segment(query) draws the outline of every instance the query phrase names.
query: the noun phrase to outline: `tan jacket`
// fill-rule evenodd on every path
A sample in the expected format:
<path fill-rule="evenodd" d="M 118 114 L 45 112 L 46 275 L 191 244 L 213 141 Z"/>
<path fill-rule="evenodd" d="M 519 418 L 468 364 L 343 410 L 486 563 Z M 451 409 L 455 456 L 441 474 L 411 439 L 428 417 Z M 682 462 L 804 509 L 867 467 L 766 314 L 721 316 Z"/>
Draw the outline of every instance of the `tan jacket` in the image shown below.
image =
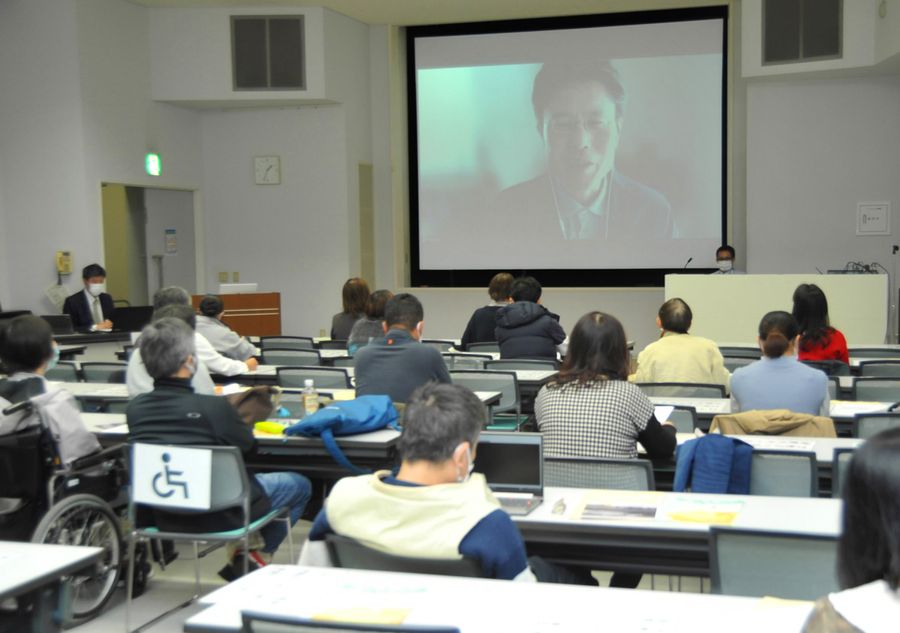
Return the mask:
<path fill-rule="evenodd" d="M 746 434 L 799 436 L 806 437 L 836 437 L 834 423 L 830 418 L 815 416 L 805 413 L 795 413 L 785 409 L 755 410 L 732 414 L 714 416 L 710 426 L 710 432 L 718 431 L 727 435 L 739 435 Z"/>
<path fill-rule="evenodd" d="M 705 338 L 686 334 L 666 332 L 660 339 L 648 345 L 638 356 L 636 373 L 629 379 L 639 383 L 654 382 L 672 382 L 722 384 L 728 392 L 731 375 L 724 366 L 723 358 L 715 342 Z"/>

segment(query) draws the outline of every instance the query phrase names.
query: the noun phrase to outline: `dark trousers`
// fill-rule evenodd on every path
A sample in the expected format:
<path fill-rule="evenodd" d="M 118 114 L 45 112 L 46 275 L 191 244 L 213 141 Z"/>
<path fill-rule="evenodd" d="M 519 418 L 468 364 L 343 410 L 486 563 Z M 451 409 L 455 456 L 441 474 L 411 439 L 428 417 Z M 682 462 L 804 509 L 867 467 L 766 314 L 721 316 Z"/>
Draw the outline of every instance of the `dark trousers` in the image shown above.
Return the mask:
<path fill-rule="evenodd" d="M 531 556 L 528 560 L 529 566 L 539 582 L 596 586 L 598 584 L 588 568 L 563 565 L 549 562 L 539 556 Z M 640 582 L 643 574 L 615 572 L 610 581 L 610 587 L 625 588 L 636 588 Z"/>

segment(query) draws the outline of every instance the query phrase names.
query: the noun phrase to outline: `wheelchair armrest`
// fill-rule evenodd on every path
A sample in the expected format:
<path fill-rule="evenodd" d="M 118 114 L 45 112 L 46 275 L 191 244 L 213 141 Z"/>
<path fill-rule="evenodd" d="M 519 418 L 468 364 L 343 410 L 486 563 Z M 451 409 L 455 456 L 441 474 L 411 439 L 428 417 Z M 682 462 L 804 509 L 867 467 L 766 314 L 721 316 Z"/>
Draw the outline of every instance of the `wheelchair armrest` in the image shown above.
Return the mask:
<path fill-rule="evenodd" d="M 98 452 L 79 458 L 72 462 L 70 472 L 86 470 L 113 459 L 119 458 L 124 456 L 124 450 L 128 445 L 123 443 L 117 445 L 105 448 Z"/>

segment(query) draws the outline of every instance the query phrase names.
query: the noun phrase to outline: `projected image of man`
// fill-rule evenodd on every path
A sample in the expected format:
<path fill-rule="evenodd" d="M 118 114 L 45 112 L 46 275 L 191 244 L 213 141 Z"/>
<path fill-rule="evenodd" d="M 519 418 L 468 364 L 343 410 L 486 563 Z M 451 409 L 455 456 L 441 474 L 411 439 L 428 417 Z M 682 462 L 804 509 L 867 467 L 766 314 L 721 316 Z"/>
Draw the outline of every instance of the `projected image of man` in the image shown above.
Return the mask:
<path fill-rule="evenodd" d="M 671 207 L 665 197 L 656 190 L 633 180 L 616 170 L 615 163 L 623 126 L 626 94 L 618 72 L 607 61 L 547 62 L 536 75 L 531 95 L 538 132 L 542 137 L 546 151 L 546 171 L 533 179 L 510 187 L 498 194 L 498 213 L 533 216 L 538 224 L 534 229 L 550 231 L 544 235 L 560 234 L 566 240 L 670 237 L 672 233 Z"/>

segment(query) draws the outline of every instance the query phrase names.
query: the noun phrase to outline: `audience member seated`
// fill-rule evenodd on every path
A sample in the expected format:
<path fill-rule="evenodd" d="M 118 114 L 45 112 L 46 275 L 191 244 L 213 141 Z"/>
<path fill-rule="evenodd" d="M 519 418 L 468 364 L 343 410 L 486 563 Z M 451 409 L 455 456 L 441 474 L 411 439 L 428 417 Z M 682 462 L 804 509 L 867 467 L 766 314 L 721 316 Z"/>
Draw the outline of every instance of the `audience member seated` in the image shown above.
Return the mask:
<path fill-rule="evenodd" d="M 240 361 L 245 361 L 257 355 L 257 351 L 254 345 L 245 338 L 237 334 L 221 321 L 225 311 L 223 301 L 219 296 L 210 294 L 205 296 L 200 302 L 196 326 L 196 331 L 204 337 L 217 352 L 229 358 Z"/>
<path fill-rule="evenodd" d="M 430 381 L 445 383 L 451 382 L 445 362 L 438 350 L 420 343 L 424 326 L 424 311 L 422 305 L 416 297 L 407 293 L 401 293 L 390 299 L 385 306 L 384 337 L 373 341 L 356 354 L 355 374 L 357 395 L 389 395 L 394 402 L 405 402 L 416 388 Z"/>
<path fill-rule="evenodd" d="M 797 320 L 800 330 L 800 341 L 798 357 L 801 361 L 806 360 L 837 360 L 849 365 L 849 354 L 846 340 L 841 332 L 830 326 L 827 299 L 823 291 L 815 284 L 800 284 L 793 293 L 793 316 Z"/>
<path fill-rule="evenodd" d="M 343 311 L 333 316 L 330 335 L 331 339 L 348 340 L 354 323 L 365 316 L 364 312 L 370 292 L 367 283 L 363 279 L 355 277 L 346 281 L 342 289 L 342 295 Z"/>
<path fill-rule="evenodd" d="M 692 321 L 692 310 L 681 298 L 674 298 L 665 302 L 659 309 L 656 324 L 662 331 L 660 339 L 650 344 L 639 354 L 637 370 L 633 377 L 634 381 L 639 383 L 652 382 L 674 382 L 720 384 L 728 389 L 731 374 L 725 369 L 723 358 L 716 343 L 708 339 L 688 334 Z"/>
<path fill-rule="evenodd" d="M 719 247 L 716 251 L 716 262 L 717 270 L 713 274 L 741 274 L 741 271 L 736 270 L 734 266 L 734 262 L 736 255 L 735 249 L 731 246 L 726 244 Z"/>
<path fill-rule="evenodd" d="M 817 601 L 803 629 L 803 633 L 886 633 L 896 631 L 900 615 L 900 428 L 892 428 L 872 437 L 856 451 L 848 467 L 843 494 L 844 503 L 841 535 L 838 545 L 837 573 L 842 591 L 828 595 Z"/>
<path fill-rule="evenodd" d="M 394 295 L 392 291 L 384 289 L 374 291 L 368 298 L 365 307 L 365 316 L 355 322 L 349 336 L 348 343 L 348 354 L 353 355 L 362 347 L 374 340 L 384 336 L 384 313 L 386 304 Z"/>
<path fill-rule="evenodd" d="M 197 373 L 192 385 L 198 393 L 214 394 L 214 386 L 210 377 L 212 373 L 228 376 L 238 375 L 257 369 L 258 363 L 254 357 L 244 361 L 233 360 L 219 354 L 203 336 L 195 332 L 195 347 L 199 363 Z M 144 366 L 138 348 L 129 357 L 126 381 L 129 395 L 133 396 L 151 391 L 153 387 L 152 379 Z M 161 288 L 153 295 L 154 321 L 159 311 L 164 307 L 174 305 L 191 306 L 190 296 L 185 289 L 175 286 Z M 194 328 L 196 324 L 196 314 L 189 323 L 190 327 Z"/>
<path fill-rule="evenodd" d="M 564 343 L 566 335 L 559 323 L 559 316 L 552 313 L 540 304 L 542 289 L 540 283 L 532 277 L 520 277 L 513 282 L 511 293 L 513 303 L 499 308 L 496 313 L 496 335 L 500 350 L 501 358 L 546 359 L 557 360 L 558 346 Z"/>
<path fill-rule="evenodd" d="M 470 319 L 461 338 L 460 349 L 466 351 L 468 344 L 483 342 L 496 342 L 496 314 L 498 309 L 510 303 L 512 300 L 510 295 L 513 281 L 512 275 L 504 272 L 494 275 L 490 281 L 488 290 L 490 298 L 489 304 L 475 310 Z"/>
<path fill-rule="evenodd" d="M 0 360 L 9 376 L 0 382 L 0 397 L 9 403 L 18 403 L 37 396 L 42 412 L 19 412 L 5 416 L 0 412 L 0 435 L 12 434 L 41 423 L 41 415 L 54 441 L 62 464 L 68 468 L 74 460 L 98 451 L 100 446 L 95 436 L 85 428 L 80 416 L 80 410 L 74 398 L 68 391 L 51 385 L 44 378 L 45 372 L 55 366 L 59 358 L 59 350 L 52 338 L 52 331 L 48 323 L 39 317 L 31 315 L 22 315 L 11 320 L 0 328 Z"/>
<path fill-rule="evenodd" d="M 84 289 L 67 297 L 63 307 L 63 313 L 70 316 L 73 327 L 77 330 L 86 330 L 90 329 L 109 330 L 113 328 L 112 318 L 114 310 L 113 298 L 106 291 L 106 270 L 98 264 L 94 263 L 87 266 L 83 269 L 82 274 Z"/>
<path fill-rule="evenodd" d="M 492 495 L 482 474 L 472 473 L 479 434 L 485 419 L 485 408 L 474 394 L 463 386 L 431 383 L 417 390 L 409 399 L 403 415 L 403 432 L 397 449 L 402 461 L 396 476 L 387 469 L 371 475 L 342 478 L 332 488 L 324 508 L 315 519 L 300 558 L 300 565 L 330 566 L 324 541 L 326 534 L 335 533 L 354 539 L 366 546 L 400 556 L 439 559 L 471 558 L 480 562 L 486 578 L 534 581 L 534 576 L 529 568 L 524 545 L 516 526 Z"/>
<path fill-rule="evenodd" d="M 805 413 L 830 417 L 830 399 L 828 389 L 828 379 L 825 373 L 800 363 L 795 355 L 799 339 L 799 327 L 792 314 L 782 311 L 774 311 L 766 314 L 760 322 L 758 342 L 764 357 L 760 360 L 739 368 L 731 376 L 731 412 L 754 410 L 785 409 L 798 413 Z"/>
<path fill-rule="evenodd" d="M 139 340 L 139 348 L 147 370 L 154 380 L 153 391 L 139 395 L 130 402 L 126 411 L 130 441 L 157 444 L 192 445 L 221 445 L 238 447 L 247 459 L 255 453 L 256 445 L 252 429 L 242 421 L 237 412 L 224 398 L 194 393 L 190 381 L 198 366 L 194 332 L 181 320 L 174 318 L 161 318 L 144 329 Z M 289 507 L 292 524 L 299 519 L 311 495 L 311 484 L 306 478 L 295 472 L 266 473 L 254 475 L 248 471 L 251 487 L 251 519 L 260 518 L 272 508 Z M 231 510 L 204 514 L 156 512 L 155 522 L 162 529 L 186 532 L 219 531 L 241 527 L 239 514 Z M 273 554 L 287 534 L 284 522 L 273 522 L 261 530 L 264 543 L 262 551 L 265 555 Z M 230 581 L 243 571 L 243 552 L 237 552 L 219 574 Z M 250 570 L 266 562 L 258 552 L 250 552 Z"/>

